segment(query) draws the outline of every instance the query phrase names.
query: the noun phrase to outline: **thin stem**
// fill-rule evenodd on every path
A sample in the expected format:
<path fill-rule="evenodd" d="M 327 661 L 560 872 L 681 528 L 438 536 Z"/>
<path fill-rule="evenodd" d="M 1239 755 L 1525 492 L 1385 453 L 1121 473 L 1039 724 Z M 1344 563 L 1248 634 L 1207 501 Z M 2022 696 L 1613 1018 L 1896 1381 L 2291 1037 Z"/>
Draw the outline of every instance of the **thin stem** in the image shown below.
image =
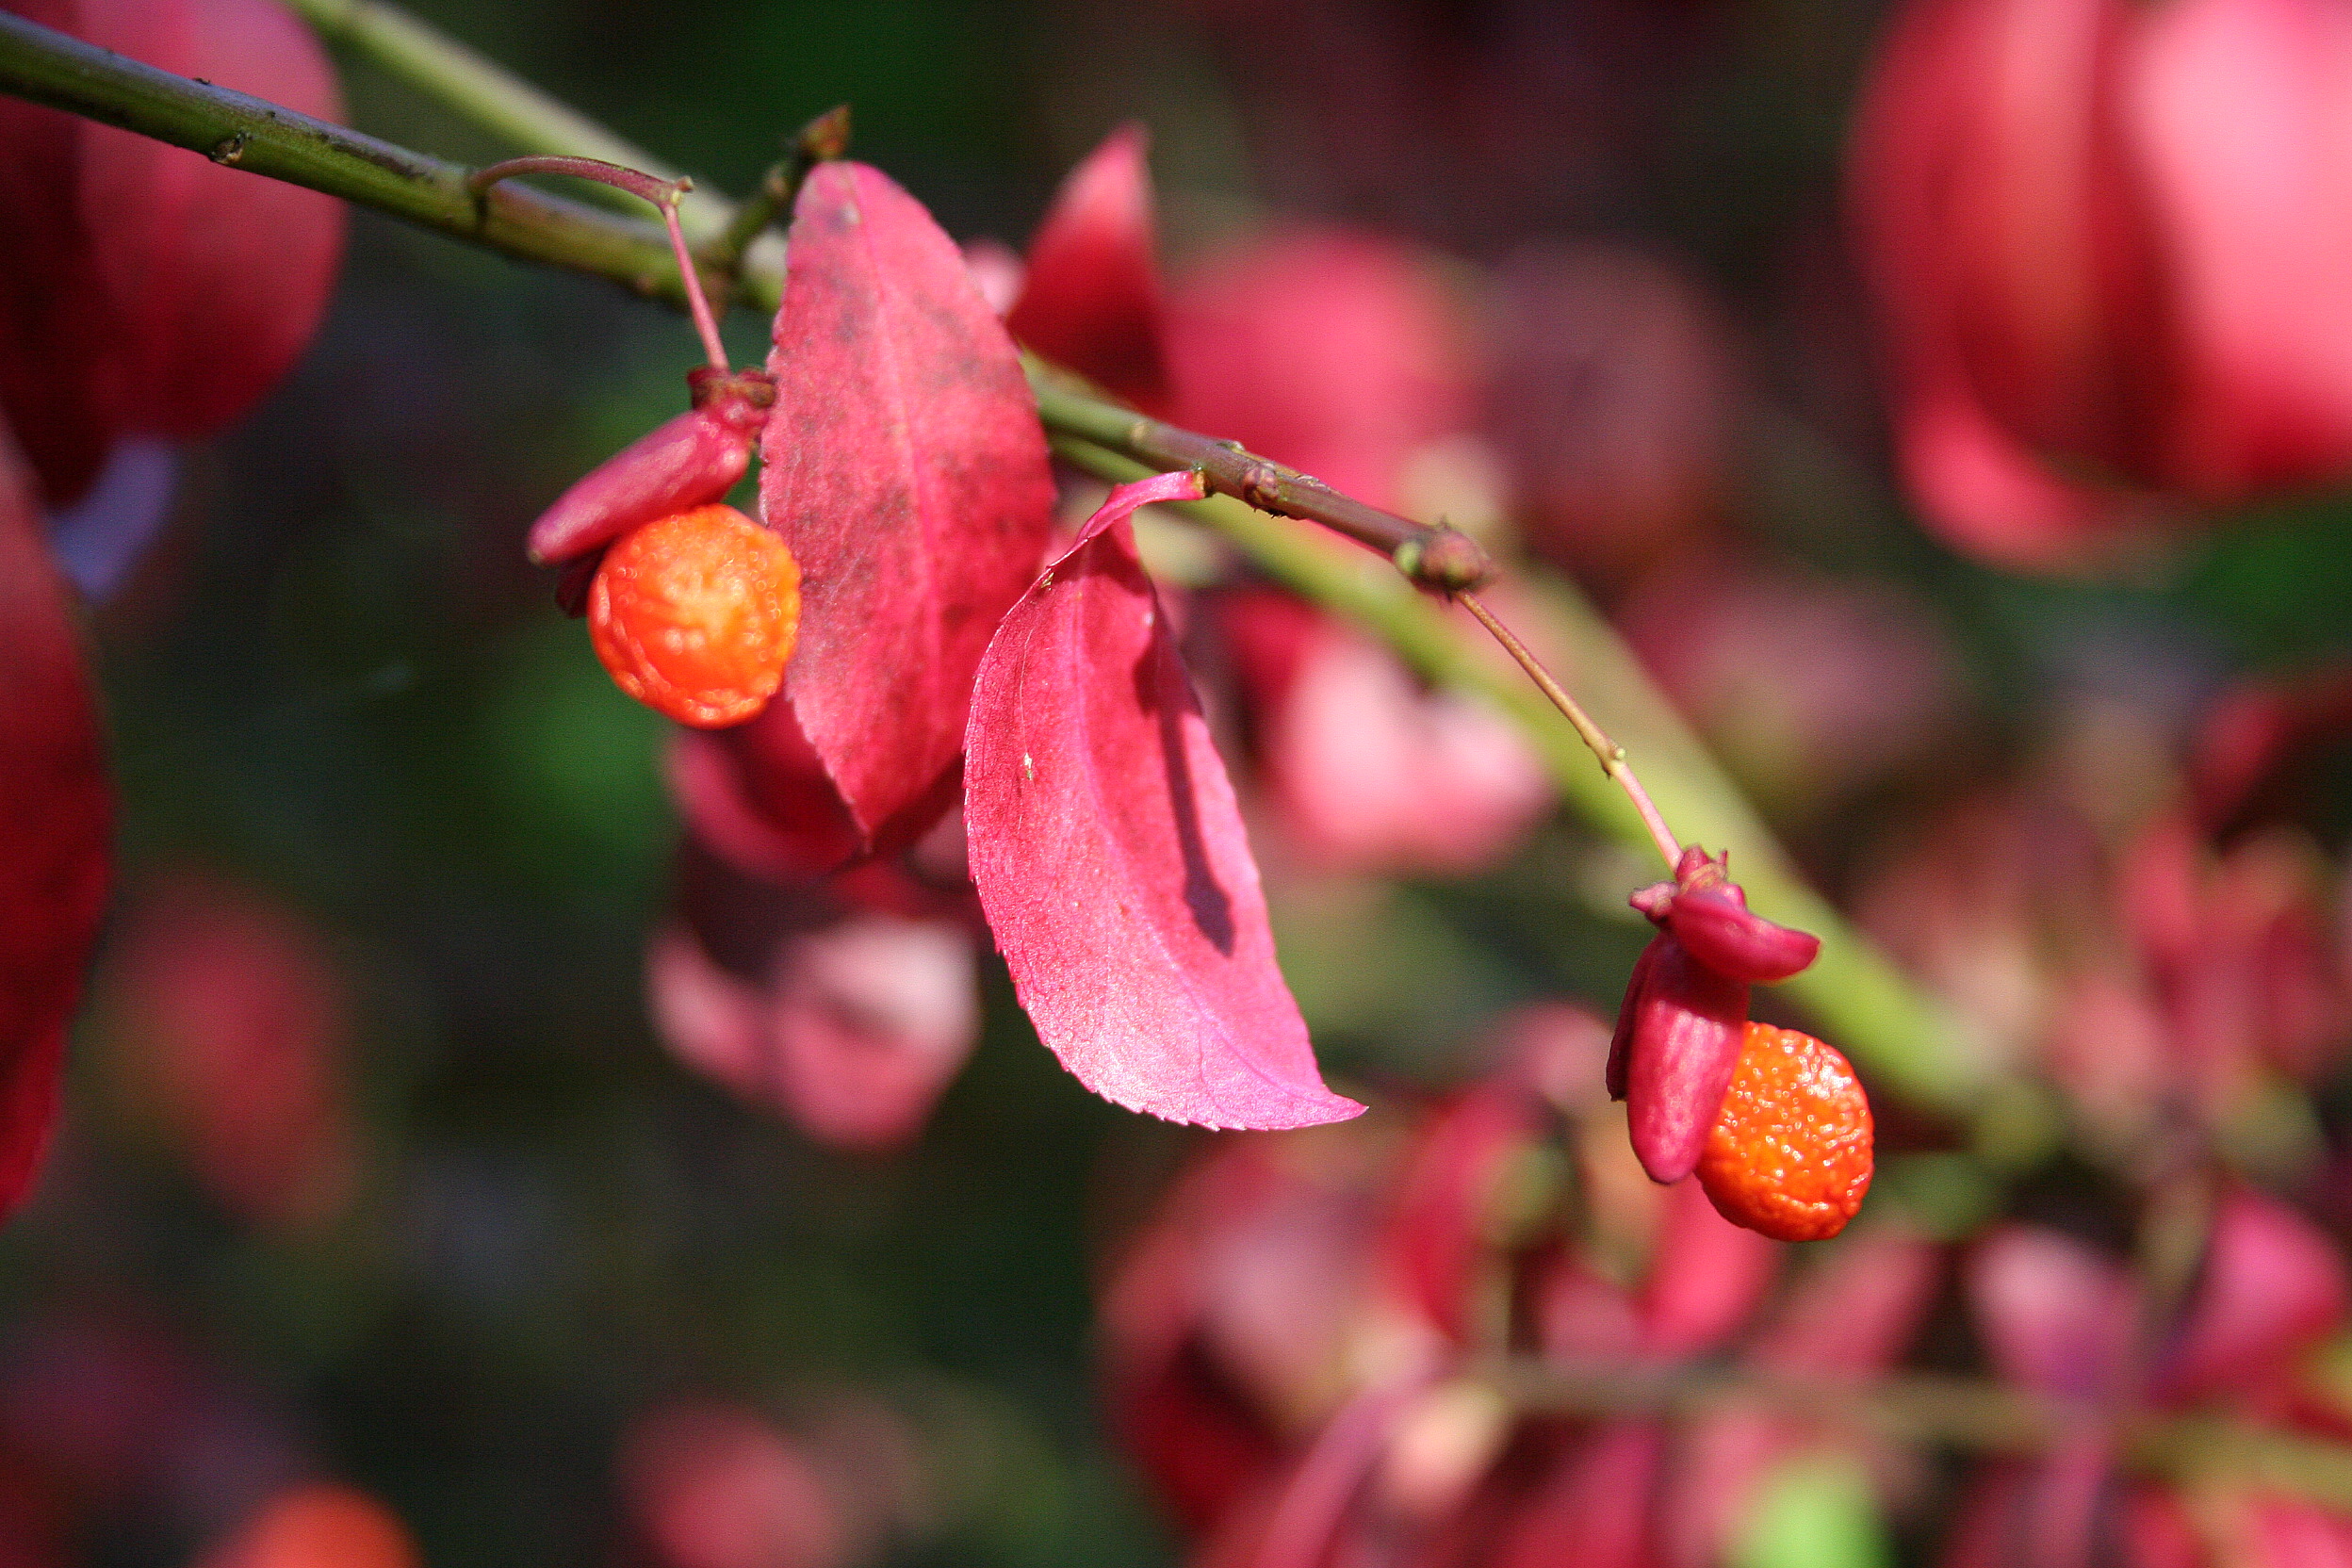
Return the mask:
<path fill-rule="evenodd" d="M 1631 766 L 1624 747 L 1610 739 L 1560 683 L 1526 644 L 1503 623 L 1475 593 L 1462 592 L 1453 596 L 1490 632 L 1564 716 L 1598 760 L 1605 774 L 1625 790 L 1672 874 L 1679 866 L 1682 848 Z"/>
<path fill-rule="evenodd" d="M 701 286 L 698 268 L 682 233 L 677 210 L 683 196 L 694 188 L 690 177 L 664 179 L 632 169 L 597 159 L 562 155 L 530 155 L 504 161 L 480 170 L 466 179 L 467 188 L 479 195 L 504 179 L 525 174 L 547 173 L 584 179 L 629 192 L 654 204 L 662 215 L 684 287 L 692 318 L 712 367 L 724 374 L 729 368 L 715 320 Z"/>
<path fill-rule="evenodd" d="M 699 271 L 680 228 L 677 203 L 675 199 L 663 204 L 662 214 L 679 266 L 693 319 L 711 367 L 723 373 L 730 368 L 715 318 L 700 284 Z"/>
<path fill-rule="evenodd" d="M 673 211 L 682 193 L 692 188 L 692 180 L 682 176 L 660 176 L 627 166 L 585 156 L 543 155 L 515 157 L 484 167 L 466 176 L 466 188 L 478 195 L 505 179 L 534 173 L 559 174 L 592 181 L 631 194 L 664 211 Z"/>

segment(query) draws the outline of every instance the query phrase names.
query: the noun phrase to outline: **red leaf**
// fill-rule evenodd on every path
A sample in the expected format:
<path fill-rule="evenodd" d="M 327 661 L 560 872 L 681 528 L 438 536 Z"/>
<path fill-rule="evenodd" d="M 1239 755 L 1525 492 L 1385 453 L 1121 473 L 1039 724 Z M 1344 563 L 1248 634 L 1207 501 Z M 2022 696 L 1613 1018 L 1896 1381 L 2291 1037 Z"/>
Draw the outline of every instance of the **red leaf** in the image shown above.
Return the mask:
<path fill-rule="evenodd" d="M 55 1121 L 64 1035 L 106 895 L 111 809 L 104 749 L 66 590 L 41 542 L 27 477 L 0 430 L 0 1214 L 14 1206 L 32 1184 Z"/>
<path fill-rule="evenodd" d="M 203 437 L 240 417 L 277 383 L 309 343 L 332 292 L 343 247 L 342 203 L 315 191 L 217 165 L 200 154 L 83 120 L 78 196 L 91 245 L 90 263 L 111 307 L 108 406 L 124 430 L 188 439 Z M 88 41 L 170 71 L 260 96 L 319 119 L 340 118 L 341 98 L 330 64 L 304 24 L 273 0 L 81 0 L 79 31 Z"/>
<path fill-rule="evenodd" d="M 101 1063 L 124 1104 L 137 1106 L 187 1162 L 202 1186 L 232 1211 L 257 1223 L 297 1225 L 320 1221 L 341 1212 L 355 1191 L 359 1153 L 346 1077 L 351 1034 L 349 993 L 322 936 L 294 910 L 252 889 L 183 872 L 146 890 L 115 925 L 97 1010 L 118 1022 L 106 1032 Z"/>
<path fill-rule="evenodd" d="M 0 248 L 0 415 L 12 429 L 39 482 L 39 498 L 53 508 L 66 506 L 86 493 L 104 463 L 115 431 L 97 413 L 95 386 L 102 357 L 103 294 L 88 266 L 89 245 L 74 196 L 79 166 L 77 122 L 74 116 L 0 95 L 0 230 L 9 237 Z M 74 32 L 77 14 L 72 0 L 0 0 L 0 8 L 42 25 Z"/>
<path fill-rule="evenodd" d="M 318 193 L 216 165 L 202 155 L 47 108 L 0 101 L 0 404 L 38 473 L 46 505 L 64 508 L 85 494 L 119 433 L 197 438 L 234 421 L 274 384 L 312 336 L 331 289 L 343 241 L 342 204 Z M 323 118 L 340 113 L 335 80 L 316 40 L 274 0 L 0 0 L 2 8 L 178 74 L 201 76 Z"/>
<path fill-rule="evenodd" d="M 968 739 L 966 810 L 972 877 L 1021 1001 L 1043 1040 L 1087 1087 L 1119 1103 L 1170 1119 L 1220 1127 L 1284 1128 L 1343 1119 L 1364 1109 L 1323 1086 L 1300 1016 L 1277 969 L 1260 885 L 1232 791 L 1125 520 L 1138 504 L 1200 493 L 1195 475 L 1169 475 L 1118 489 L 1068 551 L 1003 620 L 981 667 Z"/>
<path fill-rule="evenodd" d="M 796 200 L 790 280 L 775 327 L 776 398 L 762 442 L 764 521 L 784 534 L 804 573 L 801 633 L 788 689 L 792 709 L 863 832 L 873 837 L 901 814 L 948 803 L 939 790 L 961 752 L 973 677 L 997 622 L 1033 578 L 1049 538 L 1054 492 L 1044 442 L 1010 338 L 972 283 L 958 251 L 919 204 L 877 171 L 846 161 L 817 168 Z"/>
<path fill-rule="evenodd" d="M 1162 290 L 1156 266 L 1152 191 L 1146 161 L 1147 137 L 1139 125 L 1119 127 L 1065 179 L 1030 246 L 1023 286 L 1005 321 L 1011 334 L 1038 353 L 1067 366 L 1149 412 L 1165 413 L 1170 397 Z"/>

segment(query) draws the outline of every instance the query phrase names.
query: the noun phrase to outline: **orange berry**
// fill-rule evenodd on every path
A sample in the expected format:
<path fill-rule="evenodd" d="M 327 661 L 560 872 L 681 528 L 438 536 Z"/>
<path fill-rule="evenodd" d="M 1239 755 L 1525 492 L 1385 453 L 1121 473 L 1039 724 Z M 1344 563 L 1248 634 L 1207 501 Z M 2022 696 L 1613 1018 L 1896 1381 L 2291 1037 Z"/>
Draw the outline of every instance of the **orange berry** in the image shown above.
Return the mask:
<path fill-rule="evenodd" d="M 1873 1161 L 1873 1123 L 1867 1097 L 1849 1063 L 1837 1050 L 1804 1033 L 1753 1021 L 1746 1025 L 1741 1055 L 1696 1171 L 1706 1192 L 1723 1217 L 1777 1240 L 1823 1240 L 1839 1233 L 1858 1210 L 1870 1184 Z"/>
<path fill-rule="evenodd" d="M 622 691 L 680 723 L 700 727 L 724 727 L 756 715 L 776 694 L 795 644 L 799 612 L 799 568 L 781 538 L 729 506 L 707 505 L 647 522 L 615 543 L 599 564 L 590 590 L 587 616 L 596 654 Z"/>

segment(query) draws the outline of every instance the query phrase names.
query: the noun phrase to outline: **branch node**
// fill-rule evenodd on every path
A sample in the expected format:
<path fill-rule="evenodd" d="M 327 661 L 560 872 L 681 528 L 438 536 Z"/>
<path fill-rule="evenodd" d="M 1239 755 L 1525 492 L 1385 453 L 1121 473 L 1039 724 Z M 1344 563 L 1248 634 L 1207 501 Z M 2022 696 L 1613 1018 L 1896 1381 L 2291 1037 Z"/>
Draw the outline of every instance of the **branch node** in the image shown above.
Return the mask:
<path fill-rule="evenodd" d="M 810 163 L 839 159 L 845 155 L 851 140 L 851 106 L 843 103 L 810 120 L 795 136 L 792 148 L 803 161 Z"/>
<path fill-rule="evenodd" d="M 1282 473 L 1279 466 L 1266 459 L 1255 459 L 1247 466 L 1239 477 L 1240 498 L 1258 510 L 1279 514 L 1282 513 Z"/>
<path fill-rule="evenodd" d="M 1494 577 L 1494 566 L 1480 546 L 1463 532 L 1442 523 L 1415 533 L 1396 546 L 1391 556 L 1400 573 L 1416 584 L 1451 595 L 1480 588 Z"/>

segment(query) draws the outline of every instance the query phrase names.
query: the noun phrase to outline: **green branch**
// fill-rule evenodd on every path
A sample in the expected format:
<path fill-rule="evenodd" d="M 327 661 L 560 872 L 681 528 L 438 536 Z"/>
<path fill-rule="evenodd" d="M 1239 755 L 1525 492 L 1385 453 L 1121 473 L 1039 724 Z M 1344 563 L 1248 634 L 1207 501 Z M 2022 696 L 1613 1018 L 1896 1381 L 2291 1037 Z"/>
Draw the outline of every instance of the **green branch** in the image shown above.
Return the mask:
<path fill-rule="evenodd" d="M 0 12 L 0 90 L 200 152 L 246 171 L 307 186 L 515 257 L 599 276 L 683 307 L 684 292 L 660 227 L 507 184 L 476 197 L 465 166 L 414 153 L 236 92 L 166 74 Z M 1234 446 L 1165 425 L 1073 391 L 1050 372 L 1032 367 L 1041 415 L 1062 455 L 1104 477 L 1122 481 L 1171 465 L 1200 464 L 1223 495 L 1192 509 L 1270 574 L 1379 636 L 1432 681 L 1478 693 L 1523 724 L 1570 804 L 1590 822 L 1632 844 L 1650 841 L 1640 820 L 1546 701 L 1486 658 L 1472 639 L 1395 573 L 1243 501 L 1317 520 L 1380 548 L 1417 561 L 1432 531 L 1372 509 Z M 1569 678 L 1585 701 L 1641 760 L 1653 796 L 1689 840 L 1729 851 L 1760 911 L 1822 936 L 1821 960 L 1787 987 L 1883 1088 L 1927 1110 L 1972 1115 L 1990 1087 L 1974 1076 L 1952 1021 L 1804 884 L 1746 801 L 1693 738 L 1606 622 L 1562 583 L 1549 589 L 1573 645 Z M 386 6 L 355 0 L 299 0 L 337 35 L 523 147 L 660 168 L 653 159 Z M 782 292 L 782 247 L 770 239 L 746 255 L 733 299 L 772 314 Z M 734 209 L 714 200 L 708 210 L 722 234 Z"/>

